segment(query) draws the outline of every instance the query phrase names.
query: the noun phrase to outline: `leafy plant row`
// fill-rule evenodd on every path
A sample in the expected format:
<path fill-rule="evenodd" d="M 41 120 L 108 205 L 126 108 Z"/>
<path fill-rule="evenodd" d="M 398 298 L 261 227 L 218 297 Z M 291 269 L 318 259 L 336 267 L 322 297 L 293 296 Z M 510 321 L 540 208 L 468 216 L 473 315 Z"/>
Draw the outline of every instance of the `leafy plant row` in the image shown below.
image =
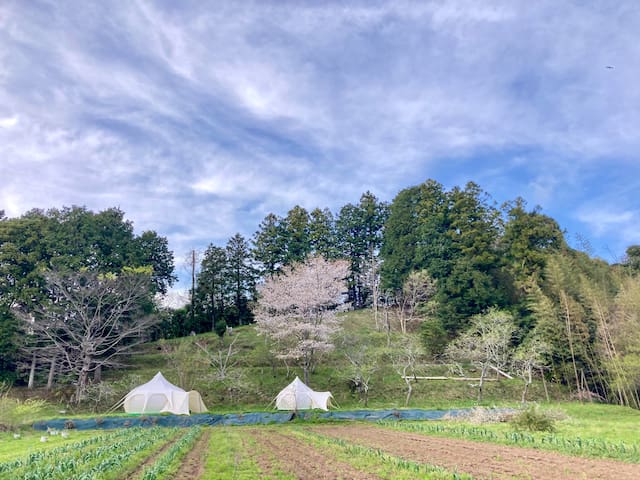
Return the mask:
<path fill-rule="evenodd" d="M 143 429 L 122 430 L 112 435 L 95 437 L 86 441 L 79 442 L 45 452 L 31 454 L 24 458 L 19 466 L 10 470 L 11 478 L 20 478 L 24 480 L 53 480 L 73 478 L 77 480 L 91 480 L 99 478 L 105 474 L 121 470 L 133 455 L 177 434 L 177 429 L 163 429 L 157 428 Z"/>
<path fill-rule="evenodd" d="M 142 475 L 142 480 L 156 480 L 160 478 L 165 478 L 165 475 L 168 471 L 168 467 L 178 458 L 192 448 L 197 439 L 202 434 L 202 427 L 198 426 L 195 426 L 190 428 L 188 432 L 180 439 L 176 442 L 159 458 L 150 466 L 145 469 Z"/>
<path fill-rule="evenodd" d="M 131 436 L 131 431 L 123 430 L 119 430 L 108 434 L 100 435 L 75 442 L 65 444 L 50 450 L 37 451 L 31 452 L 26 456 L 13 460 L 0 463 L 0 473 L 7 471 L 14 471 L 19 468 L 39 462 L 61 457 L 68 454 L 69 451 L 80 452 L 92 445 L 103 443 L 109 443 L 123 437 Z"/>
<path fill-rule="evenodd" d="M 546 434 L 541 437 L 518 431 L 497 433 L 482 427 L 454 426 L 445 426 L 438 424 L 433 425 L 421 423 L 402 423 L 386 421 L 379 421 L 380 425 L 399 430 L 428 434 L 439 434 L 484 441 L 537 448 L 542 448 L 575 455 L 602 457 L 617 459 L 640 463 L 640 452 L 637 444 L 628 445 L 622 442 L 612 442 L 600 439 L 566 438 L 553 434 Z"/>
<path fill-rule="evenodd" d="M 386 465 L 395 470 L 403 471 L 412 475 L 425 475 L 425 478 L 447 480 L 467 480 L 472 478 L 469 474 L 450 472 L 441 467 L 416 462 L 398 457 L 387 453 L 380 449 L 368 447 L 352 443 L 342 439 L 324 436 L 314 432 L 305 431 L 299 432 L 299 435 L 313 440 L 314 442 L 337 447 L 350 457 L 363 457 L 372 459 L 379 463 Z"/>

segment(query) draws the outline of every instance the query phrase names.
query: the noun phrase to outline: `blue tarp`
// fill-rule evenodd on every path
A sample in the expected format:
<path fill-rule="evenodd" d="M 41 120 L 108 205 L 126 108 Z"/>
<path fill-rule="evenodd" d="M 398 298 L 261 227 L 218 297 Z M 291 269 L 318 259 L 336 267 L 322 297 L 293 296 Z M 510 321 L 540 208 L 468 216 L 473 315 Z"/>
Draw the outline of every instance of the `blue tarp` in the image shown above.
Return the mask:
<path fill-rule="evenodd" d="M 188 416 L 168 415 L 131 415 L 119 417 L 98 417 L 91 419 L 55 419 L 38 422 L 33 425 L 35 430 L 59 429 L 112 429 L 143 426 L 186 427 L 194 425 L 246 425 L 280 423 L 285 423 L 295 419 L 307 420 L 320 419 L 333 421 L 356 420 L 376 421 L 381 420 L 437 420 L 446 416 L 456 416 L 469 410 L 431 410 L 409 409 L 394 409 L 390 410 L 372 410 L 332 411 L 319 413 L 314 411 L 288 412 L 260 412 L 233 414 L 196 414 Z"/>

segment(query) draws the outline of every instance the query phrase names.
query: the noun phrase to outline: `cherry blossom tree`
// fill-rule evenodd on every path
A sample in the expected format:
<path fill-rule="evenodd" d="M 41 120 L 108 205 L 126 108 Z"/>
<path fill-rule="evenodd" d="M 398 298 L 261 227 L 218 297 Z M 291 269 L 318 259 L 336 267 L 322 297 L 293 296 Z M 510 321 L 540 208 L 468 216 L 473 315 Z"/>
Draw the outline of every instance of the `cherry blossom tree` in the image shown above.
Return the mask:
<path fill-rule="evenodd" d="M 336 315 L 337 308 L 344 303 L 346 288 L 345 280 L 349 272 L 349 264 L 345 261 L 328 261 L 320 257 L 312 257 L 304 262 L 285 267 L 280 275 L 269 277 L 260 290 L 256 313 L 257 333 L 267 336 L 272 342 L 272 352 L 280 359 L 297 363 L 303 370 L 305 384 L 320 357 L 334 348 L 333 335 L 339 331 L 341 321 Z"/>

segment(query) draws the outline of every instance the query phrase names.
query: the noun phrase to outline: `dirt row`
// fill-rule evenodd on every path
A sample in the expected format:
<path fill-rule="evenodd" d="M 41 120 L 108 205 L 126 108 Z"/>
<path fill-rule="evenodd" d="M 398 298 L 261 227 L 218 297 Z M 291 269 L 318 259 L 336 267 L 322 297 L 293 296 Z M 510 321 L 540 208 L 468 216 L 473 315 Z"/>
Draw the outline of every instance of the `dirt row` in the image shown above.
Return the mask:
<path fill-rule="evenodd" d="M 347 425 L 319 425 L 308 427 L 311 431 L 324 436 L 345 440 L 351 443 L 381 450 L 398 457 L 418 463 L 438 466 L 452 472 L 467 473 L 477 479 L 578 480 L 635 480 L 640 479 L 640 466 L 611 460 L 590 459 L 565 455 L 553 452 L 464 440 L 436 437 L 378 427 L 371 425 Z M 360 471 L 347 462 L 340 461 L 323 449 L 315 447 L 291 434 L 272 428 L 249 428 L 242 431 L 257 444 L 249 453 L 268 479 L 282 472 L 301 480 L 338 480 L 343 479 L 364 480 L 381 478 L 372 473 Z M 185 458 L 175 479 L 197 479 L 203 477 L 211 430 L 207 428 Z"/>
<path fill-rule="evenodd" d="M 268 474 L 277 469 L 291 475 L 300 480 L 339 480 L 343 479 L 362 480 L 373 480 L 381 478 L 369 473 L 359 471 L 349 464 L 338 460 L 299 440 L 270 429 L 252 429 L 248 433 L 263 447 L 255 459 L 262 470 Z"/>
<path fill-rule="evenodd" d="M 211 433 L 211 429 L 207 428 L 200 437 L 192 448 L 184 458 L 180 468 L 173 478 L 176 480 L 191 480 L 200 478 L 204 472 Z"/>
<path fill-rule="evenodd" d="M 311 430 L 322 435 L 338 438 L 357 444 L 383 450 L 388 453 L 415 462 L 439 466 L 453 472 L 467 473 L 479 479 L 493 479 L 570 480 L 582 479 L 597 480 L 640 480 L 640 466 L 611 460 L 599 460 L 568 456 L 558 453 L 525 448 L 512 447 L 472 441 L 442 438 L 392 430 L 368 425 L 313 426 Z"/>

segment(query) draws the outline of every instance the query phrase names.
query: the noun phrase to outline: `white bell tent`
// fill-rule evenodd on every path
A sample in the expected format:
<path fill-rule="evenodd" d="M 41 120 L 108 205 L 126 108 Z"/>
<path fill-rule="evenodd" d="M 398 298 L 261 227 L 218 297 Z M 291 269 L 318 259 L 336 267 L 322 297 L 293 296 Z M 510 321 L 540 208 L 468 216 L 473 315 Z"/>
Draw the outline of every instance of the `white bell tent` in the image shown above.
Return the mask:
<path fill-rule="evenodd" d="M 125 397 L 122 403 L 126 412 L 129 413 L 148 414 L 153 413 L 168 413 L 189 415 L 190 411 L 194 413 L 200 413 L 207 410 L 199 393 L 195 391 L 188 392 L 172 384 L 163 377 L 162 373 L 158 372 L 152 380 L 131 390 Z"/>
<path fill-rule="evenodd" d="M 313 390 L 304 383 L 297 377 L 278 394 L 275 400 L 277 410 L 301 410 L 318 408 L 326 411 L 331 404 L 330 399 L 333 398 L 331 392 L 317 392 Z"/>

